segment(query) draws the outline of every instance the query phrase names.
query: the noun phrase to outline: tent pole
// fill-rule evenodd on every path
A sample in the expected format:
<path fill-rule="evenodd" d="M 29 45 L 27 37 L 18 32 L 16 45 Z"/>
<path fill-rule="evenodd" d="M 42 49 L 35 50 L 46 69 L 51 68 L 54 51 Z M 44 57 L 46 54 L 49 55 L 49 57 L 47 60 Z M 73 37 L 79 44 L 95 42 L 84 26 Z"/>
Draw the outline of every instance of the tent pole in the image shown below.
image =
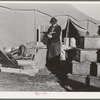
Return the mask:
<path fill-rule="evenodd" d="M 87 31 L 88 33 L 89 21 L 89 20 L 87 20 Z"/>
<path fill-rule="evenodd" d="M 37 42 L 37 37 L 36 24 L 36 10 L 34 10 L 34 33 L 35 37 L 34 38 L 35 42 Z"/>
<path fill-rule="evenodd" d="M 34 37 L 34 42 L 37 43 L 37 36 L 36 23 L 36 10 L 34 8 L 34 34 L 33 32 L 34 36 L 33 39 Z M 35 54 L 34 54 L 36 57 L 36 53 L 37 49 L 35 49 Z"/>
<path fill-rule="evenodd" d="M 68 17 L 67 26 L 66 37 L 68 36 L 69 30 L 69 15 Z"/>
<path fill-rule="evenodd" d="M 38 38 L 38 42 L 40 42 L 40 26 L 39 24 L 39 28 L 38 35 L 39 33 Z"/>
<path fill-rule="evenodd" d="M 68 15 L 67 27 L 66 36 L 67 39 L 69 32 L 69 17 L 71 16 Z M 70 37 L 69 39 L 69 47 L 70 45 Z"/>

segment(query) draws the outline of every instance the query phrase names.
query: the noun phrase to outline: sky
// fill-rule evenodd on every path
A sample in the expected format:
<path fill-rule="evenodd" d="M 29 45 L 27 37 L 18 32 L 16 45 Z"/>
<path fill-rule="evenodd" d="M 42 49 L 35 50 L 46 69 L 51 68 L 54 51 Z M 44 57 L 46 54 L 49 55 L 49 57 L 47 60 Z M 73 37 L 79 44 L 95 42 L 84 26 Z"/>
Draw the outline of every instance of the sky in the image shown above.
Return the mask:
<path fill-rule="evenodd" d="M 71 4 L 79 10 L 93 18 L 94 18 L 100 21 L 100 2 L 98 3 L 77 3 Z"/>

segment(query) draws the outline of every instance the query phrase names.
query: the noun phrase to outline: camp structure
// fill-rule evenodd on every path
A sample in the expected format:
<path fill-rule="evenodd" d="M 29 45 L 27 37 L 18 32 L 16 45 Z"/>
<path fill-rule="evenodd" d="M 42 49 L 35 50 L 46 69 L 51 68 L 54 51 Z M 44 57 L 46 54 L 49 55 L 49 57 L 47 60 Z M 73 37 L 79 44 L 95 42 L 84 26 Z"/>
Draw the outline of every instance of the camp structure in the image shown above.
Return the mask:
<path fill-rule="evenodd" d="M 37 42 L 41 42 L 43 35 L 44 35 L 43 32 L 45 32 L 49 29 L 48 28 L 50 25 L 49 20 L 50 22 L 51 17 L 55 17 L 58 21 L 58 24 L 61 26 L 62 30 L 62 36 L 60 37 L 65 37 L 84 36 L 90 36 L 97 35 L 98 29 L 98 25 L 100 22 L 100 21 L 96 20 L 81 12 L 75 8 L 70 4 L 52 4 L 44 3 L 39 4 L 39 3 L 20 4 L 6 3 L 1 3 L 0 6 L 0 49 L 1 51 L 8 50 L 9 52 L 9 48 L 13 48 L 13 49 L 21 45 L 25 45 L 28 49 L 27 52 L 33 55 L 35 55 L 36 57 L 35 58 L 36 63 L 31 62 L 29 63 L 33 65 L 31 66 L 35 66 L 37 62 L 38 60 L 40 64 L 41 59 L 43 60 L 41 56 L 40 58 L 40 55 L 45 56 L 46 59 L 46 53 L 43 53 L 45 49 L 44 48 L 40 49 L 38 48 L 36 47 Z M 37 57 L 36 54 L 37 49 L 38 49 Z M 45 59 L 44 60 L 43 62 L 45 63 Z M 36 65 L 40 66 L 39 64 Z M 44 63 L 43 65 L 45 65 Z"/>
<path fill-rule="evenodd" d="M 40 4 L 36 3 L 28 4 L 15 4 L 1 3 L 0 6 L 0 41 L 1 47 L 0 49 L 5 48 L 11 47 L 18 46 L 22 44 L 27 44 L 31 42 L 36 42 L 41 40 L 41 36 L 44 35 L 40 32 L 47 31 L 48 28 L 50 24 L 49 23 L 50 19 L 52 16 L 57 18 L 59 26 L 60 24 L 63 30 L 67 31 L 68 26 L 71 31 L 71 28 L 77 30 L 81 36 L 87 35 L 86 34 L 88 31 L 88 35 L 96 35 L 98 30 L 98 28 L 97 24 L 100 23 L 100 21 L 96 20 L 81 12 L 75 8 L 70 4 Z M 76 33 L 71 32 L 70 36 L 74 36 L 72 35 Z M 71 23 L 68 25 L 67 24 L 69 24 L 67 23 Z M 67 32 L 66 34 L 68 34 Z M 37 30 L 38 29 L 40 30 Z M 40 34 L 37 34 L 38 33 Z"/>

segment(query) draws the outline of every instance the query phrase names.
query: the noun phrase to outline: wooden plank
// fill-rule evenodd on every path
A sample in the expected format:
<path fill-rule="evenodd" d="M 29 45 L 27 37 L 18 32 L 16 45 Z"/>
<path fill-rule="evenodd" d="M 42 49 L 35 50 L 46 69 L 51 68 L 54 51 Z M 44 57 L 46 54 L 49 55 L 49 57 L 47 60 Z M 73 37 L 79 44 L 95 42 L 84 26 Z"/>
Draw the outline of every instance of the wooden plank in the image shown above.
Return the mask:
<path fill-rule="evenodd" d="M 0 68 L 1 72 L 12 73 L 17 74 L 21 74 L 25 75 L 34 76 L 38 71 L 37 72 L 34 68 L 32 69 L 22 70 L 24 69 L 11 68 L 2 67 Z"/>
<path fill-rule="evenodd" d="M 16 67 L 18 65 L 14 64 L 14 63 L 4 52 L 0 51 L 0 60 L 3 61 L 9 65 L 9 66 Z"/>
<path fill-rule="evenodd" d="M 19 67 L 23 69 L 31 69 L 32 67 L 32 62 L 34 61 L 30 60 L 17 60 Z"/>
<path fill-rule="evenodd" d="M 72 63 L 72 74 L 81 75 L 86 75 L 84 76 L 89 75 L 90 75 L 90 64 L 92 63 L 88 62 L 78 62 L 73 60 Z"/>

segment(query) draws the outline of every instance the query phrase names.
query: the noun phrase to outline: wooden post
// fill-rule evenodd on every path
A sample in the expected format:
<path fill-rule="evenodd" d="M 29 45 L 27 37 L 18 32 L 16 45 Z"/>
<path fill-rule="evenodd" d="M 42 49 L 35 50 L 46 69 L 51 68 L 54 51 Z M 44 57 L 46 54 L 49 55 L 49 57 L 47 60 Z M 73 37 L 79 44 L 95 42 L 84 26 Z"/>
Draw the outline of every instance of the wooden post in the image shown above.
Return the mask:
<path fill-rule="evenodd" d="M 36 43 L 37 41 L 37 35 L 36 22 L 36 10 L 34 10 L 34 39 Z"/>
<path fill-rule="evenodd" d="M 37 42 L 37 35 L 36 22 L 36 10 L 34 10 L 34 34 L 33 32 L 34 36 L 34 42 Z M 36 57 L 36 48 L 35 50 L 35 54 L 34 54 Z"/>
<path fill-rule="evenodd" d="M 89 24 L 89 20 L 87 20 L 87 31 L 88 33 Z"/>
<path fill-rule="evenodd" d="M 68 15 L 67 27 L 66 34 L 66 38 L 68 36 L 69 30 L 69 17 Z"/>
<path fill-rule="evenodd" d="M 40 42 L 41 35 L 40 32 L 40 24 L 39 26 L 38 37 L 38 42 Z"/>
<path fill-rule="evenodd" d="M 69 15 L 68 18 L 67 24 L 68 26 L 67 25 L 66 37 L 68 37 L 69 31 Z M 70 37 L 69 39 L 69 47 L 70 45 Z"/>
<path fill-rule="evenodd" d="M 44 27 L 44 33 L 46 31 L 45 28 L 45 24 Z"/>

